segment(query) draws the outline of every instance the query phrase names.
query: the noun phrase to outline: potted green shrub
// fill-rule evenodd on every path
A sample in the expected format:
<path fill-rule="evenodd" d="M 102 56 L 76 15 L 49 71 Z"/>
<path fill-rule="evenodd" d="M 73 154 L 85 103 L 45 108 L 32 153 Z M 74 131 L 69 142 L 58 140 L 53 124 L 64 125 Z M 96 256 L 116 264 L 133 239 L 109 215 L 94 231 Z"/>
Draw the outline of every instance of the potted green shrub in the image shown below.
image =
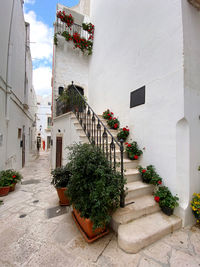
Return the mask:
<path fill-rule="evenodd" d="M 67 166 L 66 164 L 66 166 L 55 168 L 51 173 L 53 177 L 51 183 L 52 184 L 54 185 L 57 191 L 58 196 L 59 198 L 59 202 L 61 206 L 64 206 L 69 205 L 69 200 L 65 192 L 67 189 L 71 174 Z"/>
<path fill-rule="evenodd" d="M 2 176 L 1 172 L 0 174 L 0 198 L 1 196 L 5 196 L 9 193 L 10 187 L 10 186 L 12 183 L 12 178 L 8 176 Z"/>
<path fill-rule="evenodd" d="M 99 148 L 89 144 L 76 144 L 71 147 L 69 147 L 70 153 L 69 157 L 70 161 L 68 165 L 71 172 L 71 178 L 69 183 L 67 192 L 74 209 L 74 214 L 84 234 L 84 236 L 88 242 L 97 236 L 105 232 L 106 226 L 110 221 L 112 212 L 119 206 L 120 200 L 120 195 L 124 187 L 125 181 L 121 176 L 121 174 L 111 169 L 108 161 Z"/>
<path fill-rule="evenodd" d="M 139 157 L 139 156 L 143 154 L 142 150 L 140 150 L 136 141 L 132 141 L 134 142 L 128 143 L 126 141 L 125 145 L 126 147 L 125 151 L 127 152 L 128 156 L 129 159 L 133 160 L 137 160 Z"/>
<path fill-rule="evenodd" d="M 143 182 L 148 183 L 155 185 L 161 185 L 162 183 L 162 179 L 157 173 L 154 166 L 152 165 L 150 165 L 145 168 L 144 168 L 141 166 L 138 167 L 138 169 L 141 175 Z"/>
<path fill-rule="evenodd" d="M 160 206 L 162 211 L 169 216 L 173 214 L 174 210 L 174 208 L 178 206 L 178 202 L 179 198 L 177 196 L 173 196 L 168 187 L 164 186 L 160 186 L 162 187 L 158 187 L 158 188 L 154 195 L 155 195 L 154 200 L 159 203 L 159 207 Z"/>
<path fill-rule="evenodd" d="M 119 141 L 122 140 L 125 142 L 129 135 L 129 131 L 128 126 L 125 127 L 120 129 L 117 135 L 117 137 Z"/>

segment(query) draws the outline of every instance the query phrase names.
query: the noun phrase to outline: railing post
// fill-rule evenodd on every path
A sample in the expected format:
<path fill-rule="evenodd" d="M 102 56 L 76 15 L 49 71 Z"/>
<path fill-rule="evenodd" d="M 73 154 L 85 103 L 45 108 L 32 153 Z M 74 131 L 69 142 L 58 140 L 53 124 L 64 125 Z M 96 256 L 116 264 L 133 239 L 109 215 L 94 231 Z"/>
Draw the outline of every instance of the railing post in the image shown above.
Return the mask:
<path fill-rule="evenodd" d="M 124 177 L 124 173 L 123 160 L 123 155 L 124 149 L 123 142 L 124 142 L 122 138 L 120 141 L 120 148 L 121 160 L 120 165 L 121 163 L 121 178 L 123 181 Z M 120 201 L 120 207 L 122 207 L 122 209 L 125 205 L 125 197 L 124 186 L 121 190 Z"/>

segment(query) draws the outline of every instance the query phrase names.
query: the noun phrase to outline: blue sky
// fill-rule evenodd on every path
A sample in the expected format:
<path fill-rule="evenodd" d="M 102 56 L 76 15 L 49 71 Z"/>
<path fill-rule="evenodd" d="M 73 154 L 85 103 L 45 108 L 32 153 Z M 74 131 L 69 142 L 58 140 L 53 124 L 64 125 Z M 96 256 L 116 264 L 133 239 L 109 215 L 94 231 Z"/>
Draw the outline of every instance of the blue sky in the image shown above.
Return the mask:
<path fill-rule="evenodd" d="M 59 3 L 69 7 L 76 6 L 79 2 L 79 0 L 59 0 L 61 1 L 53 0 L 25 0 L 24 7 L 25 21 L 30 22 L 30 37 L 31 45 L 30 43 L 32 57 L 33 61 L 33 85 L 36 91 L 36 95 L 42 95 L 46 96 L 51 94 L 51 75 L 52 62 L 53 46 L 53 22 L 55 21 L 56 11 L 56 4 Z"/>

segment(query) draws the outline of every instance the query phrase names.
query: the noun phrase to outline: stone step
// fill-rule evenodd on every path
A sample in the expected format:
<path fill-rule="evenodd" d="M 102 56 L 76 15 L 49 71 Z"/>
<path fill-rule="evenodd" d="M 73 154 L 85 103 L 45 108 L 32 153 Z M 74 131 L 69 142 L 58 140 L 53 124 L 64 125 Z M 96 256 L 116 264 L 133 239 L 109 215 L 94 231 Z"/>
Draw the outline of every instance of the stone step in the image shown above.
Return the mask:
<path fill-rule="evenodd" d="M 131 169 L 127 170 L 125 173 L 124 171 L 124 175 L 127 181 L 127 183 L 129 183 L 137 181 L 141 181 L 141 176 L 138 170 L 139 169 Z"/>
<path fill-rule="evenodd" d="M 152 195 L 147 195 L 135 198 L 134 198 L 130 200 L 132 202 L 129 204 L 127 203 L 124 208 L 118 208 L 112 216 L 111 225 L 114 231 L 118 232 L 118 227 L 122 224 L 126 224 L 129 222 L 146 215 L 154 213 L 160 210 L 158 203 L 156 203 Z"/>
<path fill-rule="evenodd" d="M 137 168 L 139 164 L 139 160 L 131 160 L 126 158 L 125 157 L 123 161 L 124 165 L 124 170 L 126 171 L 130 169 L 137 169 Z M 120 163 L 120 159 L 118 158 L 117 157 L 117 162 Z"/>
<path fill-rule="evenodd" d="M 169 234 L 178 229 L 181 228 L 182 224 L 181 219 L 173 215 L 172 216 L 168 216 L 161 212 L 156 212 L 156 213 L 140 218 L 136 220 L 123 225 L 120 225 L 118 229 L 118 244 L 121 249 L 128 253 L 136 253 L 143 248 L 151 244 L 160 239 L 166 235 Z"/>
<path fill-rule="evenodd" d="M 153 185 L 148 184 L 144 183 L 141 181 L 134 181 L 136 182 L 127 183 L 125 186 L 125 188 L 127 188 L 126 192 L 127 192 L 126 198 L 126 202 L 130 202 L 131 200 L 131 199 L 146 195 L 149 195 L 153 193 L 153 189 L 154 189 Z"/>

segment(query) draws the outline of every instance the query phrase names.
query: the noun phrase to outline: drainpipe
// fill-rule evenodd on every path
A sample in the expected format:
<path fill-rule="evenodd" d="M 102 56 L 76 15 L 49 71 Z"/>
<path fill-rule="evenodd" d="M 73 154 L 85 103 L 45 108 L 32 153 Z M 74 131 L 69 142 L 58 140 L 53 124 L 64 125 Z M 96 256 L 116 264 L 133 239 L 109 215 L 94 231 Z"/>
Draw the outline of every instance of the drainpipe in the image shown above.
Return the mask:
<path fill-rule="evenodd" d="M 13 19 L 14 7 L 15 0 L 13 0 L 12 4 L 11 17 L 9 29 L 8 47 L 7 52 L 7 58 L 6 75 L 6 99 L 5 108 L 6 126 L 6 153 L 5 157 L 6 161 L 6 164 L 8 164 L 7 159 L 8 161 L 8 136 L 9 118 L 9 112 L 10 94 L 11 94 L 10 89 L 11 88 L 8 84 L 9 76 L 10 58 L 11 50 L 10 52 L 11 32 Z"/>

